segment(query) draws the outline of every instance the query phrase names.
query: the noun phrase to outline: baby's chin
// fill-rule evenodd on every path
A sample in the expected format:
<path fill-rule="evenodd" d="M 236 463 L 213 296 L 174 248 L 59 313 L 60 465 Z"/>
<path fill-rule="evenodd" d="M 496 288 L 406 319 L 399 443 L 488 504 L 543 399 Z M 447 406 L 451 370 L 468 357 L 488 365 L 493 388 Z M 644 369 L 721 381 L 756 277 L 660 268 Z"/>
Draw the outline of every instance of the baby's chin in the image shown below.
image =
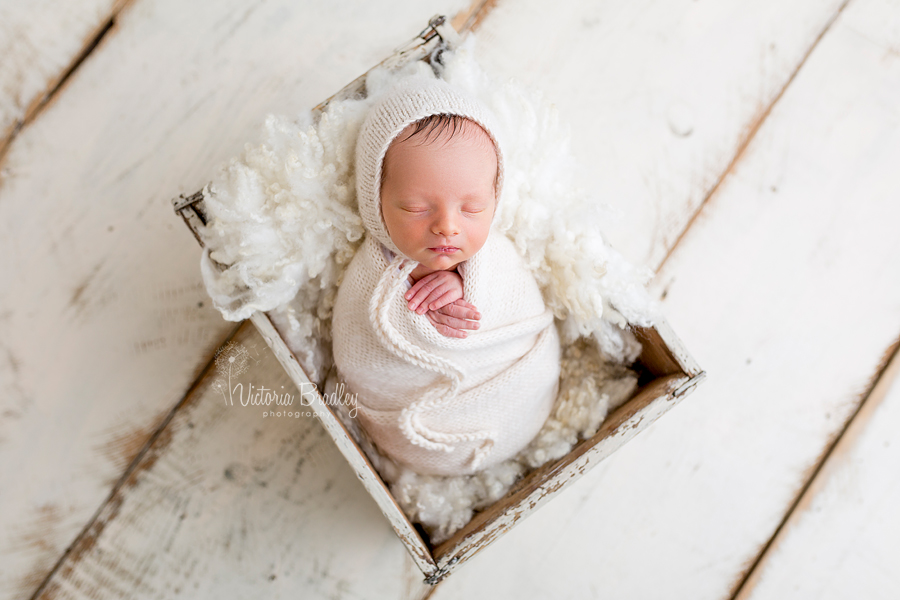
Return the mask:
<path fill-rule="evenodd" d="M 437 254 L 427 250 L 420 254 L 419 263 L 432 270 L 452 270 L 467 258 L 463 256 L 463 252 L 460 250 L 453 254 Z"/>

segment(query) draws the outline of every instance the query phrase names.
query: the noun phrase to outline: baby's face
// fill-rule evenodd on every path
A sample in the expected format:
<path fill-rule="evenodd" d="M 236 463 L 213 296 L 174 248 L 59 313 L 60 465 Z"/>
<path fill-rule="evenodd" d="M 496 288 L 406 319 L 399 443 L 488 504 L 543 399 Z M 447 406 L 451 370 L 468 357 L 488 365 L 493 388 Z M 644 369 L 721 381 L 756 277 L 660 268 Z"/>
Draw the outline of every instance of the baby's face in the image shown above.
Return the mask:
<path fill-rule="evenodd" d="M 451 138 L 448 130 L 424 142 L 424 132 L 411 139 L 406 139 L 414 126 L 406 128 L 390 146 L 384 160 L 385 177 L 381 190 L 382 212 L 391 240 L 407 256 L 419 262 L 429 272 L 452 269 L 475 254 L 484 244 L 488 236 L 496 202 L 494 184 L 497 171 L 497 157 L 491 140 L 477 124 L 467 121 Z"/>

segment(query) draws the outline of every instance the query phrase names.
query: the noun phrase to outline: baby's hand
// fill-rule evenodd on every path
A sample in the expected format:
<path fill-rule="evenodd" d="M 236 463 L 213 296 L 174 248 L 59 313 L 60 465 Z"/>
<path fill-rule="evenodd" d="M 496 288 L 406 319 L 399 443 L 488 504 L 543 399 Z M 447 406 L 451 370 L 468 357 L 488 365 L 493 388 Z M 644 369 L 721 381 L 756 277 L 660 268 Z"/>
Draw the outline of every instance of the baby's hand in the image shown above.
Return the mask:
<path fill-rule="evenodd" d="M 430 310 L 424 314 L 434 326 L 438 332 L 447 337 L 466 338 L 468 334 L 466 330 L 476 330 L 480 325 L 477 321 L 481 316 L 475 306 L 461 299 L 459 299 L 436 310 Z"/>
<path fill-rule="evenodd" d="M 436 271 L 421 278 L 406 292 L 405 297 L 408 301 L 408 308 L 420 314 L 424 314 L 430 310 L 437 310 L 463 297 L 463 284 L 461 276 L 457 272 L 447 271 Z"/>

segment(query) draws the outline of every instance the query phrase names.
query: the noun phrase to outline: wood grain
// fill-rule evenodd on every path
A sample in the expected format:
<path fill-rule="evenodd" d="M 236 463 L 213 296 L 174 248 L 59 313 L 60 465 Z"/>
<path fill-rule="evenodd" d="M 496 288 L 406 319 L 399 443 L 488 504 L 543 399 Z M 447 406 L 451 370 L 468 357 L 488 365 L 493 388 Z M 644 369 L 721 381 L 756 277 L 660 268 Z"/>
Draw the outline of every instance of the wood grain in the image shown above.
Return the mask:
<path fill-rule="evenodd" d="M 897 6 L 863 1 L 850 4 L 817 46 L 730 173 L 657 277 L 656 290 L 667 290 L 663 307 L 669 320 L 708 374 L 708 381 L 685 402 L 449 578 L 434 594 L 435 600 L 480 595 L 495 598 L 542 597 L 658 598 L 661 590 L 673 598 L 710 599 L 727 597 L 775 530 L 824 452 L 855 410 L 900 332 L 900 280 L 896 275 L 900 252 L 897 242 L 900 136 L 893 98 L 900 97 L 899 63 L 887 48 L 886 37 L 869 33 L 897 20 Z"/>
<path fill-rule="evenodd" d="M 248 368 L 230 380 L 231 394 L 216 385 L 224 376 L 217 363 L 211 365 L 120 484 L 36 598 L 110 600 L 125 597 L 167 598 L 340 597 L 418 598 L 427 590 L 421 575 L 331 439 L 313 415 L 314 408 L 300 404 L 300 393 L 249 320 L 228 340 L 248 351 Z M 291 405 L 256 405 L 256 389 L 291 397 Z"/>
<path fill-rule="evenodd" d="M 116 30 L 67 81 L 65 93 L 17 136 L 6 157 L 0 197 L 0 252 L 4 282 L 0 289 L 0 385 L 9 392 L 0 397 L 0 530 L 10 533 L 0 538 L 0 599 L 29 596 L 89 521 L 157 422 L 181 399 L 232 327 L 210 305 L 199 274 L 199 249 L 172 213 L 170 198 L 202 187 L 214 169 L 255 136 L 267 111 L 286 114 L 314 105 L 385 57 L 399 43 L 416 34 L 434 13 L 461 8 L 466 2 L 381 1 L 357 5 L 278 1 L 265 3 L 237 0 L 185 3 L 168 0 L 138 0 L 117 19 Z"/>
<path fill-rule="evenodd" d="M 722 598 L 771 533 L 832 434 L 839 430 L 897 332 L 896 246 L 895 209 L 883 196 L 898 155 L 890 150 L 895 89 L 879 85 L 895 59 L 895 37 L 873 35 L 876 22 L 887 28 L 894 17 L 869 20 L 826 36 L 812 55 L 761 126 L 755 127 L 841 4 L 827 3 L 580 2 L 551 6 L 500 1 L 480 24 L 486 58 L 515 76 L 545 88 L 574 127 L 575 148 L 600 196 L 622 215 L 606 233 L 631 259 L 656 266 L 752 132 L 752 139 L 659 276 L 670 321 L 712 377 L 694 396 L 442 584 L 433 598 L 491 594 L 495 597 L 657 597 Z M 282 484 L 289 479 L 269 456 L 283 447 L 276 434 L 230 447 L 214 427 L 222 413 L 197 423 L 219 446 L 162 460 L 142 473 L 121 506 L 103 501 L 140 442 L 180 399 L 230 329 L 203 301 L 194 242 L 170 213 L 169 197 L 201 188 L 212 168 L 253 138 L 262 114 L 313 105 L 386 56 L 436 12 L 453 12 L 446 3 L 376 2 L 349 8 L 333 4 L 137 1 L 117 25 L 118 31 L 71 77 L 64 95 L 18 136 L 6 159 L 0 198 L 0 246 L 6 277 L 0 292 L 0 380 L 8 391 L 0 415 L 0 527 L 11 534 L 0 542 L 0 597 L 19 597 L 30 591 L 87 523 L 104 524 L 91 549 L 62 564 L 53 581 L 67 597 L 236 595 L 225 585 L 248 572 L 281 576 L 294 553 L 302 557 L 282 595 L 393 597 L 413 594 L 420 575 L 373 504 L 356 519 L 327 510 L 367 501 L 363 488 L 333 481 L 328 460 L 299 484 L 278 486 L 287 502 L 252 495 L 254 456 Z M 189 531 L 204 544 L 192 549 L 177 534 L 178 501 L 191 509 Z M 239 493 L 225 474 L 224 459 L 251 466 Z M 288 558 L 264 564 L 256 551 L 267 544 Z M 281 517 L 299 494 L 305 507 L 274 524 L 268 510 Z M 239 590 L 266 595 L 271 582 L 255 579 Z M 174 428 L 166 452 L 187 447 Z M 232 422 L 227 434 L 247 434 Z"/>
<path fill-rule="evenodd" d="M 900 585 L 900 575 L 895 568 L 900 554 L 900 514 L 896 509 L 900 501 L 900 446 L 896 439 L 900 424 L 900 355 L 895 355 L 848 429 L 840 439 L 793 512 L 735 600 L 758 600 L 791 596 L 834 600 L 856 596 L 874 599 L 895 597 Z"/>
<path fill-rule="evenodd" d="M 79 0 L 60 3 L 43 0 L 35 0 L 25 3 L 14 0 L 1 0 L 0 5 L 0 69 L 0 167 L 9 144 L 15 135 L 59 90 L 64 82 L 94 48 L 112 25 L 112 20 L 129 0 Z"/>
<path fill-rule="evenodd" d="M 523 82 L 541 89 L 559 108 L 561 119 L 572 127 L 572 147 L 581 164 L 579 182 L 610 207 L 605 236 L 632 261 L 657 269 L 697 210 L 749 140 L 818 37 L 843 4 L 844 0 L 748 3 L 731 0 L 712 4 L 690 0 L 633 2 L 580 0 L 550 5 L 542 0 L 500 1 L 479 26 L 487 63 Z"/>

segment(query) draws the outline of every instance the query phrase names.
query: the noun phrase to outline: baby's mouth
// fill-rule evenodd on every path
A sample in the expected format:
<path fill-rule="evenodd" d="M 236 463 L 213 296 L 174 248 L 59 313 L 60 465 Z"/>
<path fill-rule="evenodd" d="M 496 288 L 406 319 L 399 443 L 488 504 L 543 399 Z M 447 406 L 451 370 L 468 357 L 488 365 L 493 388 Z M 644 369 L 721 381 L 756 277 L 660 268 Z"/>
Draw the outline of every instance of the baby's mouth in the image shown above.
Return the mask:
<path fill-rule="evenodd" d="M 434 252 L 442 254 L 451 254 L 457 252 L 460 248 L 449 246 L 441 246 L 439 247 L 433 247 L 428 249 Z"/>

